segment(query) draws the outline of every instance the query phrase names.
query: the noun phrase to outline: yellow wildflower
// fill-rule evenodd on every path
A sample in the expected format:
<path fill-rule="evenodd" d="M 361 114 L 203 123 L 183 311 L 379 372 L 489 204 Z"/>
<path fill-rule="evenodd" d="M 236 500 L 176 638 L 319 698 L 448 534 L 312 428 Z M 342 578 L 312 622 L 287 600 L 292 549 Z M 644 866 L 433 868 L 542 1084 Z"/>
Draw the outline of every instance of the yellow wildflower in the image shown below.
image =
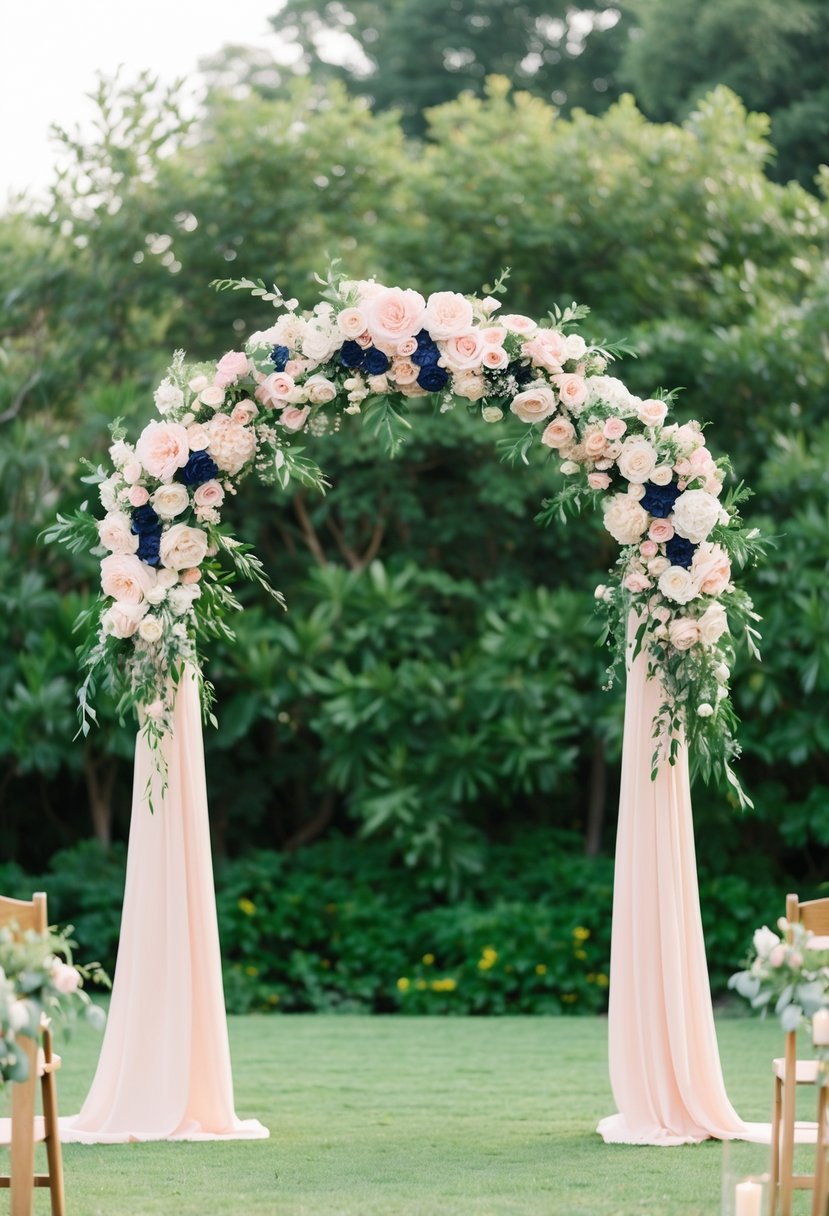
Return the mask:
<path fill-rule="evenodd" d="M 573 938 L 579 943 L 586 941 L 590 936 L 590 930 L 582 926 L 576 926 L 573 931 Z"/>
<path fill-rule="evenodd" d="M 253 916 L 256 911 L 256 906 L 250 899 L 243 897 L 238 900 L 237 908 L 248 916 Z"/>
<path fill-rule="evenodd" d="M 537 964 L 535 967 L 535 973 L 540 976 L 546 975 L 547 969 L 546 964 Z"/>
<path fill-rule="evenodd" d="M 270 1005 L 274 1005 L 279 1004 L 280 998 L 278 994 L 273 993 L 268 996 L 267 1000 Z"/>
<path fill-rule="evenodd" d="M 582 961 L 587 959 L 587 953 L 583 950 L 577 949 L 573 951 L 574 958 Z"/>
<path fill-rule="evenodd" d="M 609 983 L 609 979 L 607 975 L 603 973 L 601 973 L 596 976 L 596 982 L 598 986 L 603 988 L 607 987 Z"/>
<path fill-rule="evenodd" d="M 573 993 L 564 993 L 561 998 L 563 1002 L 570 1004 L 577 1002 L 577 994 Z"/>
<path fill-rule="evenodd" d="M 492 968 L 498 958 L 498 954 L 496 950 L 490 946 L 483 947 L 482 956 L 477 965 L 479 969 L 485 971 Z"/>
<path fill-rule="evenodd" d="M 428 986 L 427 981 L 421 978 L 416 981 L 415 987 L 419 991 L 424 991 Z"/>
<path fill-rule="evenodd" d="M 422 963 L 427 966 L 433 965 L 435 960 L 434 954 L 430 953 L 427 953 L 422 956 Z"/>
<path fill-rule="evenodd" d="M 245 972 L 248 976 L 252 977 L 256 977 L 259 973 L 258 968 L 252 965 L 245 966 Z"/>
<path fill-rule="evenodd" d="M 402 977 L 397 980 L 397 987 L 400 992 L 405 992 L 409 989 L 410 985 L 410 981 L 407 977 Z"/>
<path fill-rule="evenodd" d="M 447 992 L 455 990 L 456 986 L 455 978 L 447 977 L 442 979 L 438 979 L 431 982 L 431 987 L 433 991 L 440 992 Z"/>

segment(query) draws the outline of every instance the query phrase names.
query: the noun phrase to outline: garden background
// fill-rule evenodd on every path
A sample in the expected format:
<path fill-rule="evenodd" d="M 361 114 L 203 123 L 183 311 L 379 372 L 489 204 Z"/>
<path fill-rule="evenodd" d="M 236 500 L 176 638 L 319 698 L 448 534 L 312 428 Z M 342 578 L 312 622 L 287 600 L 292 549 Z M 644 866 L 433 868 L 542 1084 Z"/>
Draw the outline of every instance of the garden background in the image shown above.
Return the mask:
<path fill-rule="evenodd" d="M 356 0 L 344 5 L 288 0 L 273 21 L 303 52 L 291 70 L 254 48 L 227 47 L 205 65 L 205 105 L 194 119 L 150 75 L 101 83 L 94 136 L 61 135 L 61 163 L 46 200 L 12 199 L 0 222 L 0 890 L 25 895 L 45 885 L 53 919 L 75 923 L 83 955 L 114 965 L 128 824 L 133 730 L 103 704 L 99 731 L 74 742 L 75 616 L 94 594 L 97 564 L 42 545 L 41 530 L 89 496 L 83 461 L 104 458 L 110 420 L 121 415 L 134 433 L 153 415 L 152 391 L 176 348 L 213 359 L 268 322 L 268 306 L 208 287 L 213 278 L 260 275 L 310 307 L 318 297 L 314 276 L 336 255 L 348 273 L 431 290 L 475 291 L 510 266 L 508 309 L 539 316 L 574 299 L 590 306 L 586 337 L 628 340 L 640 354 L 619 368 L 633 392 L 682 387 L 676 414 L 711 420 L 709 442 L 757 492 L 745 513 L 778 541 L 769 562 L 744 577 L 763 619 L 763 664 L 741 661 L 733 676 L 744 754 L 739 768 L 756 808 L 743 814 L 726 790 L 694 786 L 702 906 L 715 997 L 742 958 L 755 924 L 777 919 L 786 890 L 825 892 L 829 818 L 829 546 L 829 337 L 829 84 L 829 10 L 817 0 L 646 0 L 579 11 L 538 0 Z M 597 517 L 542 531 L 533 518 L 560 475 L 539 453 L 528 468 L 500 464 L 495 444 L 511 424 L 485 429 L 458 411 L 418 418 L 410 443 L 393 463 L 359 427 L 308 440 L 333 486 L 325 498 L 248 486 L 235 520 L 289 600 L 285 615 L 251 591 L 235 645 L 214 644 L 207 668 L 218 692 L 220 728 L 205 735 L 227 1000 L 231 1010 L 573 1013 L 605 1009 L 623 690 L 605 691 L 592 592 L 615 549 Z M 343 66 L 325 60 L 326 30 L 338 30 Z"/>

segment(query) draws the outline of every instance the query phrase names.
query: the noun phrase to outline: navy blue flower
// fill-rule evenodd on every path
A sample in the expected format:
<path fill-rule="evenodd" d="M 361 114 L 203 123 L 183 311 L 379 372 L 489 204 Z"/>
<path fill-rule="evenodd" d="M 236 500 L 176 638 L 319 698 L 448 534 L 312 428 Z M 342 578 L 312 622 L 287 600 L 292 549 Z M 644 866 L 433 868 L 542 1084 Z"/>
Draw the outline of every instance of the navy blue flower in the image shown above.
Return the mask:
<path fill-rule="evenodd" d="M 675 482 L 663 486 L 650 482 L 646 482 L 646 492 L 640 500 L 640 505 L 652 515 L 657 518 L 667 518 L 673 509 L 676 500 L 681 492 Z"/>
<path fill-rule="evenodd" d="M 196 486 L 204 483 L 216 477 L 219 471 L 216 463 L 203 449 L 191 453 L 185 466 L 178 471 L 177 480 L 187 486 Z"/>
<path fill-rule="evenodd" d="M 687 569 L 691 566 L 697 546 L 690 541 L 675 534 L 666 544 L 665 548 L 667 557 L 672 565 L 680 566 Z"/>
<path fill-rule="evenodd" d="M 160 518 L 149 503 L 134 509 L 132 513 L 131 531 L 140 536 L 160 531 Z"/>
<path fill-rule="evenodd" d="M 139 543 L 137 551 L 137 556 L 146 563 L 152 566 L 157 566 L 160 561 L 159 551 L 161 535 L 161 530 L 159 526 L 158 531 L 145 533 L 139 536 Z"/>
<path fill-rule="evenodd" d="M 385 373 L 388 369 L 390 365 L 390 361 L 387 355 L 377 348 L 373 346 L 364 351 L 363 369 L 370 375 L 379 375 Z"/>
<path fill-rule="evenodd" d="M 439 349 L 426 330 L 422 329 L 416 336 L 417 348 L 411 356 L 411 360 L 416 366 L 423 367 L 433 365 L 437 363 L 440 357 Z"/>
<path fill-rule="evenodd" d="M 444 369 L 434 364 L 427 364 L 422 366 L 417 377 L 417 383 L 428 392 L 437 392 L 444 388 L 449 378 L 448 372 Z"/>
<path fill-rule="evenodd" d="M 274 365 L 276 372 L 283 372 L 290 357 L 290 352 L 288 347 L 276 344 L 272 349 L 270 354 L 270 358 Z"/>
<path fill-rule="evenodd" d="M 349 340 L 344 343 L 339 352 L 340 363 L 347 368 L 352 369 L 356 369 L 362 367 L 365 359 L 366 353 L 355 341 Z"/>

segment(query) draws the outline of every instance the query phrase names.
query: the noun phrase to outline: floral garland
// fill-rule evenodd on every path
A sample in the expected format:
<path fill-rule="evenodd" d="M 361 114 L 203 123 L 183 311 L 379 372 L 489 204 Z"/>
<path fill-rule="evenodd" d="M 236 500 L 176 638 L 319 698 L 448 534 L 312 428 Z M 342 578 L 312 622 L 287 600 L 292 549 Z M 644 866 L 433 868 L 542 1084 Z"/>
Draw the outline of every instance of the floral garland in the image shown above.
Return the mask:
<path fill-rule="evenodd" d="M 683 731 L 706 776 L 719 769 L 744 799 L 729 763 L 738 752 L 728 686 L 736 633 L 743 632 L 755 654 L 756 618 L 748 595 L 734 586 L 731 569 L 763 551 L 758 534 L 742 525 L 737 506 L 749 493 L 741 486 L 722 494 L 729 462 L 711 456 L 700 424 L 668 422 L 670 393 L 642 401 L 606 370 L 625 346 L 589 345 L 574 328 L 588 311 L 582 307 L 558 308 L 540 323 L 522 314 L 500 314 L 505 274 L 484 298 L 444 290 L 428 296 L 371 281 L 348 281 L 332 271 L 323 284 L 322 299 L 309 315 L 260 282 L 226 280 L 213 285 L 220 289 L 249 290 L 281 311 L 275 323 L 214 363 L 187 366 L 180 352 L 154 394 L 160 419 L 149 422 L 133 446 L 116 422 L 110 452 L 113 469 L 92 471 L 106 516 L 98 522 L 86 506 L 70 518 L 60 518 L 46 537 L 101 556 L 101 594 L 85 617 L 91 639 L 81 658 L 88 674 L 78 694 L 82 732 L 95 720 L 93 697 L 99 683 L 116 696 L 120 712 L 141 707 L 148 740 L 156 746 L 170 727 L 174 690 L 186 663 L 196 669 L 208 718 L 213 693 L 201 673 L 197 642 L 204 636 L 233 636 L 225 617 L 238 606 L 222 556 L 243 576 L 255 579 L 281 604 L 258 561 L 221 522 L 222 509 L 245 476 L 254 470 L 264 482 L 326 487 L 322 474 L 295 441 L 339 428 L 342 414 L 359 415 L 393 454 L 411 427 L 410 414 L 421 398 L 442 412 L 463 405 L 493 427 L 518 419 L 522 433 L 501 443 L 505 459 L 525 461 L 536 444 L 559 457 L 568 484 L 538 515 L 542 523 L 578 511 L 587 499 L 602 507 L 604 526 L 622 547 L 610 584 L 595 592 L 616 650 L 610 676 L 625 661 L 628 618 L 636 618 L 635 652 L 646 649 L 650 673 L 661 678 L 666 697 L 654 727 L 653 773 L 665 755 L 673 763 Z"/>
<path fill-rule="evenodd" d="M 766 926 L 755 930 L 746 968 L 730 977 L 728 986 L 749 1002 L 752 1008 L 765 1014 L 772 1008 L 785 1032 L 795 1031 L 808 1024 L 819 1010 L 829 1008 L 829 947 L 825 938 L 818 938 L 799 923 L 790 924 L 782 917 L 778 922 L 782 937 Z M 826 1050 L 818 1052 L 824 1066 L 829 1062 Z M 829 1079 L 825 1066 L 822 1070 L 825 1084 Z"/>

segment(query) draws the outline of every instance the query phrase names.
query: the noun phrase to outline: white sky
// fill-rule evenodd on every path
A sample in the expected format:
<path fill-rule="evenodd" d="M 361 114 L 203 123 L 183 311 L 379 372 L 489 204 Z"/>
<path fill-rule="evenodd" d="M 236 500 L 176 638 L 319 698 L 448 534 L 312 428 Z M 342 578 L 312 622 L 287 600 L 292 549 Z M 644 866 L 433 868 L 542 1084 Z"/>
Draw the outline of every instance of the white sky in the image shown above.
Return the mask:
<path fill-rule="evenodd" d="M 168 84 L 180 76 L 195 77 L 198 60 L 229 43 L 259 45 L 283 59 L 280 38 L 270 30 L 267 20 L 279 7 L 278 0 L 0 0 L 0 210 L 12 190 L 42 187 L 50 178 L 56 154 L 49 138 L 49 126 L 54 122 L 70 127 L 89 118 L 93 105 L 84 95 L 94 89 L 99 70 L 110 76 L 123 63 L 128 79 L 147 68 Z"/>

